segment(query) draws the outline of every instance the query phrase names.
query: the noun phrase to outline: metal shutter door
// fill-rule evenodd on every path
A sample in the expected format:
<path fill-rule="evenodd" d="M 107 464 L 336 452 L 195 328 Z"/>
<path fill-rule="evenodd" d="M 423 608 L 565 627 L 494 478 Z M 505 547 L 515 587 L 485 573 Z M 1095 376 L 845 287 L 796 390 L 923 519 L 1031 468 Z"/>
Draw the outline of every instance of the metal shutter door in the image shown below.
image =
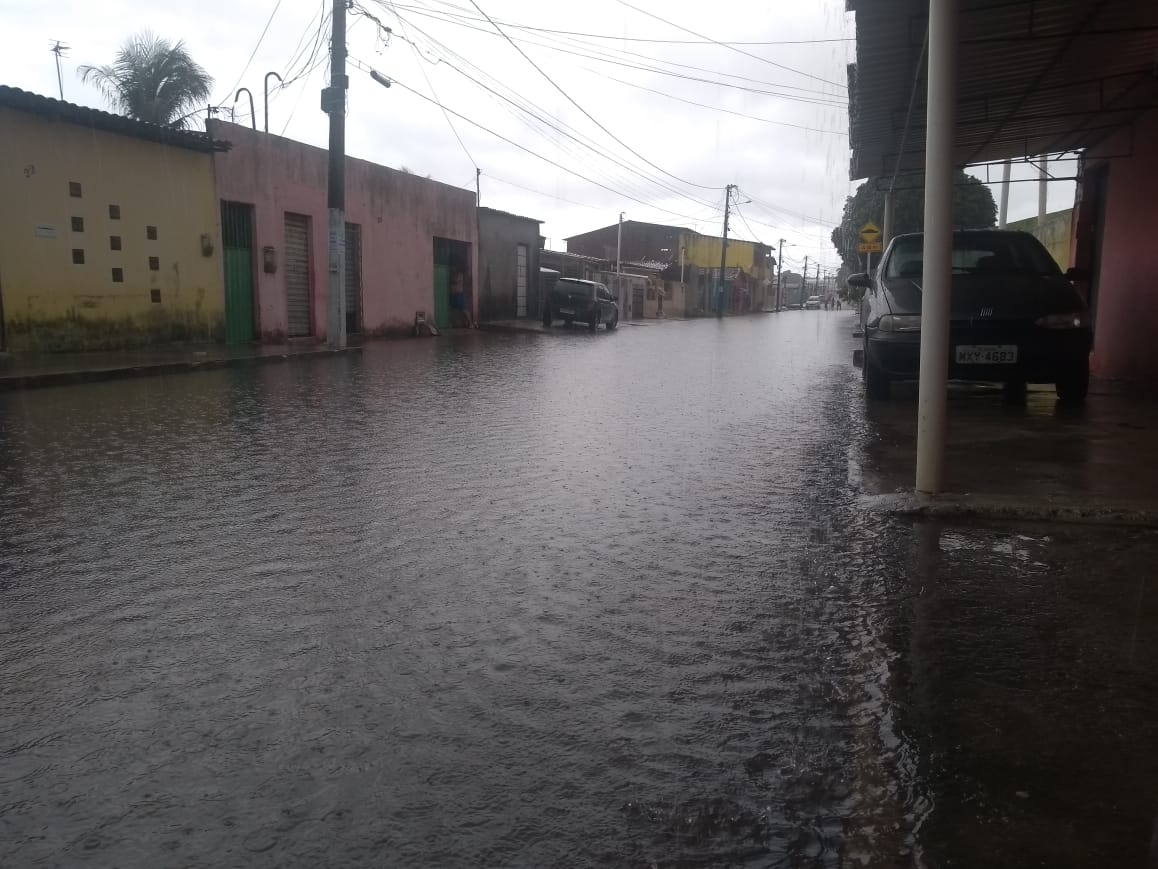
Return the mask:
<path fill-rule="evenodd" d="M 310 299 L 309 219 L 305 216 L 286 213 L 285 218 L 285 274 L 288 324 L 288 333 L 290 337 L 310 336 L 311 332 Z"/>
<path fill-rule="evenodd" d="M 528 249 L 526 245 L 518 244 L 517 249 L 517 273 L 516 277 L 517 299 L 517 317 L 522 318 L 527 316 L 527 285 Z"/>

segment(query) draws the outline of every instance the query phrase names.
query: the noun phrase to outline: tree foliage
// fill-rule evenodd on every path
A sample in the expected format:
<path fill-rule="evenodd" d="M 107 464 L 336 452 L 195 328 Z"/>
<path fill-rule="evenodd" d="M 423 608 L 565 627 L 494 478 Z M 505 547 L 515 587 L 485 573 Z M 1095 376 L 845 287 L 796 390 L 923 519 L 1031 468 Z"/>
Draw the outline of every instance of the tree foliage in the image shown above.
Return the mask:
<path fill-rule="evenodd" d="M 871 178 L 860 186 L 852 197 L 846 199 L 841 226 L 834 228 L 831 235 L 832 243 L 840 254 L 845 266 L 853 272 L 864 269 L 863 256 L 856 251 L 860 227 L 871 221 L 883 227 L 885 193 L 891 178 Z M 989 188 L 979 180 L 958 169 L 954 194 L 954 225 L 958 228 L 992 227 L 996 223 L 997 208 Z M 898 179 L 894 197 L 894 234 L 923 231 L 924 210 L 924 175 Z"/>
<path fill-rule="evenodd" d="M 190 55 L 182 41 L 174 43 L 146 31 L 131 37 L 120 47 L 112 64 L 100 66 L 84 65 L 77 70 L 81 80 L 97 87 L 114 110 L 134 119 L 164 126 L 185 128 L 192 113 L 209 99 L 213 79 Z"/>

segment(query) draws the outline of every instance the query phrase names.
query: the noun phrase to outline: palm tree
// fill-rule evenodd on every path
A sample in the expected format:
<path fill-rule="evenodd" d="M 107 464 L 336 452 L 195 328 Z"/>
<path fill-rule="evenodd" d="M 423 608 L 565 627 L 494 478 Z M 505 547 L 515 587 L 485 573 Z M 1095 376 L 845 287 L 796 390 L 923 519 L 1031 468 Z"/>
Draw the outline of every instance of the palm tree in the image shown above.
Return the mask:
<path fill-rule="evenodd" d="M 81 80 L 96 86 L 115 110 L 134 119 L 164 126 L 185 128 L 196 107 L 208 101 L 213 80 L 203 68 L 193 60 L 182 41 L 174 43 L 145 31 L 129 38 L 118 51 L 113 64 L 100 66 L 85 65 L 78 69 Z"/>

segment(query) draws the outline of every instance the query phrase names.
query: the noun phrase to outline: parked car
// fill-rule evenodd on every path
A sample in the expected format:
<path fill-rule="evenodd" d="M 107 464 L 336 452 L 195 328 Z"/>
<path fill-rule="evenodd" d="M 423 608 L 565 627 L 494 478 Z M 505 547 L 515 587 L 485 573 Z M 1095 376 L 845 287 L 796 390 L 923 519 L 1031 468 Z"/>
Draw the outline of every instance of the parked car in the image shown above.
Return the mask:
<path fill-rule="evenodd" d="M 949 378 L 958 380 L 999 382 L 1018 390 L 1028 383 L 1053 383 L 1060 400 L 1083 401 L 1088 391 L 1092 333 L 1085 304 L 1071 282 L 1082 277 L 1075 269 L 1063 274 L 1041 243 L 1028 233 L 1004 230 L 963 230 L 954 232 L 952 259 L 953 271 L 950 312 Z M 863 373 L 869 398 L 888 399 L 892 380 L 915 379 L 919 375 L 923 233 L 898 236 L 889 245 L 874 276 L 858 273 L 847 278 L 849 288 L 865 288 Z"/>
<path fill-rule="evenodd" d="M 819 310 L 821 306 L 821 301 L 819 296 L 813 295 L 806 300 L 804 307 L 807 310 Z"/>
<path fill-rule="evenodd" d="M 593 332 L 602 322 L 608 330 L 615 330 L 619 321 L 619 306 L 605 285 L 597 282 L 570 278 L 560 278 L 544 299 L 542 323 L 549 328 L 555 320 L 562 319 L 568 327 L 575 321 L 584 322 Z"/>

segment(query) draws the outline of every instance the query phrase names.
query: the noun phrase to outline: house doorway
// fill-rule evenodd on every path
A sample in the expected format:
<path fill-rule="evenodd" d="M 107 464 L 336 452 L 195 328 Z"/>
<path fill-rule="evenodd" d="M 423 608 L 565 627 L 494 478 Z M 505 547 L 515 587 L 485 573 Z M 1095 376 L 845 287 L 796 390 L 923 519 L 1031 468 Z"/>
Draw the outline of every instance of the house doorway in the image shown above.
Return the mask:
<path fill-rule="evenodd" d="M 473 311 L 473 288 L 470 270 L 470 245 L 465 242 L 435 237 L 433 243 L 434 287 L 433 309 L 435 325 L 441 329 L 460 325 L 461 314 L 452 315 L 452 310 L 459 311 L 464 304 L 467 312 Z"/>
<path fill-rule="evenodd" d="M 221 205 L 222 238 L 225 299 L 226 340 L 228 344 L 242 344 L 252 342 L 256 336 L 256 325 L 254 313 L 255 262 L 253 238 L 253 205 L 224 201 Z"/>

